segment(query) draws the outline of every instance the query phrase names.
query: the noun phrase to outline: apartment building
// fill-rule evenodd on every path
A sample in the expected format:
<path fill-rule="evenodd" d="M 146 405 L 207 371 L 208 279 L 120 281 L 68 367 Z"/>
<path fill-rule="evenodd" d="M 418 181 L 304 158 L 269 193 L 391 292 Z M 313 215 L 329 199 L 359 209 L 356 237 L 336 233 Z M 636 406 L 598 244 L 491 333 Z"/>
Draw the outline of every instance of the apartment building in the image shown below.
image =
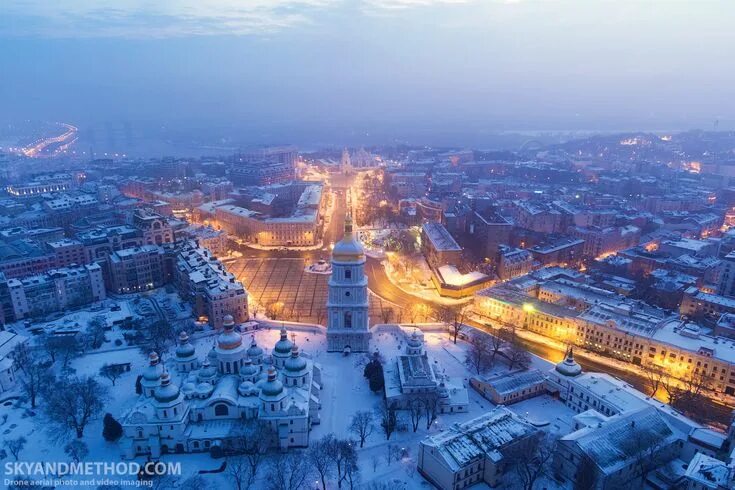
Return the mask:
<path fill-rule="evenodd" d="M 43 274 L 25 277 L 20 279 L 16 278 L 4 280 L 0 286 L 0 296 L 4 297 L 2 303 L 8 305 L 4 312 L 6 321 L 15 321 L 27 318 L 33 318 L 106 299 L 106 291 L 101 267 L 97 263 L 81 266 L 55 269 Z"/>

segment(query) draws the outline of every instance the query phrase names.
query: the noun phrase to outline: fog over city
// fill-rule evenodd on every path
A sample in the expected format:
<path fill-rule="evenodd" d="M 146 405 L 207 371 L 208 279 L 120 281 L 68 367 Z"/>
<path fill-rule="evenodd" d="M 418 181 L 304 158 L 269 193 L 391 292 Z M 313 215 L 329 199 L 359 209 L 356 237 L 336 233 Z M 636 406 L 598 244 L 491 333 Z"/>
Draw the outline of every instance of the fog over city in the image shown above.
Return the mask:
<path fill-rule="evenodd" d="M 1 489 L 310 490 L 735 490 L 735 97 L 735 0 L 0 0 L 0 485 Z"/>
<path fill-rule="evenodd" d="M 716 120 L 720 130 L 735 127 L 732 56 L 735 37 L 731 22 L 735 14 L 735 2 L 636 1 L 352 0 L 198 0 L 141 2 L 135 0 L 51 2 L 44 0 L 8 1 L 0 4 L 0 118 L 4 123 L 27 119 L 71 122 L 79 127 L 82 144 L 87 130 L 99 134 L 121 126 L 149 142 L 159 140 L 195 141 L 202 145 L 232 147 L 249 143 L 288 142 L 306 146 L 403 142 L 494 147 L 493 132 L 581 130 L 586 131 L 712 129 Z"/>

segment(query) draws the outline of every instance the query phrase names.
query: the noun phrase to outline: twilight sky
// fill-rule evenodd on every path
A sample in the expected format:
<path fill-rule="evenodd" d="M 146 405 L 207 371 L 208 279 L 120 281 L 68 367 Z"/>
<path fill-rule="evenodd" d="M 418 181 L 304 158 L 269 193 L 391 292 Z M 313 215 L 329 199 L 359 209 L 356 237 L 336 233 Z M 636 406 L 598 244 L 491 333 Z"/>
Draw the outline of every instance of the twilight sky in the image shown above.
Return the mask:
<path fill-rule="evenodd" d="M 64 0 L 3 0 L 0 4 L 0 119 L 56 119 L 86 126 L 126 123 L 137 127 L 166 126 L 203 139 L 241 133 L 251 138 L 314 143 L 353 138 L 465 143 L 465 137 L 495 130 L 628 129 L 710 128 L 717 118 L 721 129 L 735 127 L 735 28 L 735 2 L 728 0 L 566 0 Z"/>

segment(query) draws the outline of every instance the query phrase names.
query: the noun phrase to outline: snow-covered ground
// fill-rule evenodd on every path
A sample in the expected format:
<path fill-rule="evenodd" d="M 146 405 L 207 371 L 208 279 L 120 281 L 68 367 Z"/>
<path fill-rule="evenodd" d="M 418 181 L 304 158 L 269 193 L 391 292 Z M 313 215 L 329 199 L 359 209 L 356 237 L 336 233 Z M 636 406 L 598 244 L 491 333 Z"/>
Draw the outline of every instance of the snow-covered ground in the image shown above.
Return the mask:
<path fill-rule="evenodd" d="M 357 410 L 370 410 L 381 402 L 381 397 L 371 392 L 362 373 L 368 357 L 364 354 L 347 356 L 326 352 L 326 338 L 322 331 L 308 329 L 294 330 L 296 341 L 302 352 L 321 365 L 323 382 L 321 423 L 313 428 L 311 438 L 315 440 L 329 433 L 345 438 L 354 436 L 349 432 L 350 418 Z M 408 489 L 431 488 L 416 471 L 416 460 L 419 440 L 457 422 L 463 422 L 479 416 L 492 408 L 493 404 L 469 388 L 469 413 L 441 415 L 428 431 L 423 420 L 417 432 L 413 432 L 407 420 L 405 430 L 395 433 L 388 442 L 378 426 L 359 452 L 362 482 L 378 481 L 390 483 L 391 487 Z M 20 457 L 24 461 L 70 461 L 63 451 L 63 444 L 55 444 L 44 427 L 43 416 L 38 409 L 32 417 L 26 405 L 18 407 L 13 400 L 0 404 L 0 439 L 9 439 L 23 435 L 29 440 Z M 135 379 L 148 362 L 137 347 L 87 354 L 72 361 L 71 366 L 80 375 L 95 375 L 105 363 L 130 362 L 133 370 L 118 379 L 114 388 L 107 379 L 99 381 L 110 388 L 110 398 L 105 410 L 117 418 L 136 402 Z M 455 345 L 446 333 L 426 331 L 424 335 L 427 354 L 451 376 L 462 378 L 467 386 L 470 374 L 464 364 L 464 353 L 468 345 L 461 341 Z M 545 396 L 510 405 L 510 409 L 536 422 L 548 422 L 548 429 L 568 433 L 573 412 L 561 403 Z M 119 461 L 121 452 L 117 444 L 104 442 L 101 415 L 85 429 L 84 440 L 91 452 L 86 461 Z M 411 334 L 413 327 L 382 326 L 374 330 L 373 343 L 386 362 L 391 362 L 405 347 L 406 333 Z M 207 454 L 185 455 L 165 455 L 163 461 L 182 462 L 182 480 L 203 470 L 218 468 L 223 461 L 211 459 Z M 257 330 L 253 335 L 260 346 L 269 351 L 279 338 L 278 328 Z M 215 338 L 212 334 L 194 337 L 197 354 L 203 359 L 212 347 Z M 230 487 L 226 473 L 203 475 L 208 487 Z M 546 371 L 552 366 L 547 361 L 534 357 L 532 366 Z M 169 353 L 162 356 L 169 369 L 175 371 L 173 356 Z M 391 446 L 401 451 L 401 458 L 388 458 Z M 493 368 L 494 373 L 508 369 L 500 363 Z M 245 340 L 249 341 L 251 333 L 245 333 Z"/>

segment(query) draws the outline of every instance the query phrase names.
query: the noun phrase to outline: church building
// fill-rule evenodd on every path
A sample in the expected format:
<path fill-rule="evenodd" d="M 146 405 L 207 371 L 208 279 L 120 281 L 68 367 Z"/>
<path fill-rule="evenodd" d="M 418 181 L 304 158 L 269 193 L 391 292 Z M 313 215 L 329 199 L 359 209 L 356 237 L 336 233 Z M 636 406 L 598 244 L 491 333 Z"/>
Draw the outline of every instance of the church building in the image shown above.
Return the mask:
<path fill-rule="evenodd" d="M 352 225 L 352 218 L 348 215 L 346 219 L 344 237 L 334 247 L 332 257 L 332 273 L 328 283 L 329 291 L 327 302 L 327 339 L 329 352 L 368 352 L 371 334 L 369 328 L 369 311 L 368 282 L 364 269 L 366 261 L 365 253 L 362 245 L 353 232 Z"/>

